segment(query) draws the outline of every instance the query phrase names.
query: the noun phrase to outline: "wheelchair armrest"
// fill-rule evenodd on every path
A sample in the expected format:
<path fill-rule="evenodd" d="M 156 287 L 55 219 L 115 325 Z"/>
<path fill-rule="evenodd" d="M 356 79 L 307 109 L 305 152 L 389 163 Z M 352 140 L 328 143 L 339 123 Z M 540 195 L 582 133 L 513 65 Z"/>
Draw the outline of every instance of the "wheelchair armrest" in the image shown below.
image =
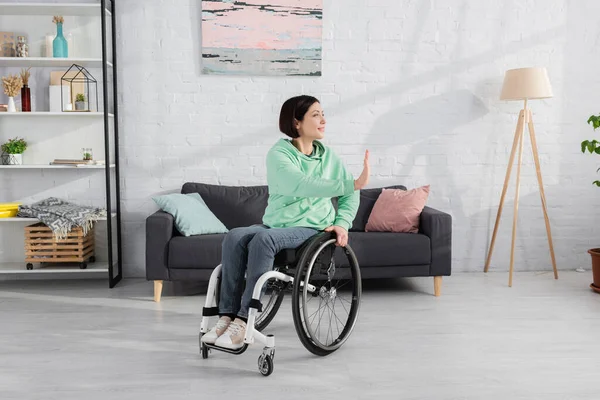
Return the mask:
<path fill-rule="evenodd" d="M 431 250 L 430 276 L 449 276 L 451 272 L 452 231 L 452 217 L 447 213 L 425 206 L 420 216 L 419 229 L 419 233 L 424 234 L 430 238 Z"/>
<path fill-rule="evenodd" d="M 174 235 L 174 217 L 170 214 L 160 210 L 146 218 L 146 278 L 149 280 L 169 280 L 168 261 L 168 248 L 169 242 Z"/>

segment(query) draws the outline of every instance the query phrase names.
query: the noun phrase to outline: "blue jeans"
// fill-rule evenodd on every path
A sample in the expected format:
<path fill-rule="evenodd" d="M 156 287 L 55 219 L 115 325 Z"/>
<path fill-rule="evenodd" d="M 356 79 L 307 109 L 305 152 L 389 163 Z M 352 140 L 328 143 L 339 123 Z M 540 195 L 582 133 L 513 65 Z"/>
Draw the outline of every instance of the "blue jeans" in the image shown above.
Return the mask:
<path fill-rule="evenodd" d="M 298 247 L 319 231 L 315 229 L 302 227 L 280 228 L 270 228 L 261 224 L 246 227 L 234 228 L 228 232 L 222 244 L 221 282 L 220 286 L 219 315 L 231 314 L 247 318 L 249 310 L 249 306 L 255 285 L 262 274 L 273 269 L 275 255 L 283 249 Z"/>

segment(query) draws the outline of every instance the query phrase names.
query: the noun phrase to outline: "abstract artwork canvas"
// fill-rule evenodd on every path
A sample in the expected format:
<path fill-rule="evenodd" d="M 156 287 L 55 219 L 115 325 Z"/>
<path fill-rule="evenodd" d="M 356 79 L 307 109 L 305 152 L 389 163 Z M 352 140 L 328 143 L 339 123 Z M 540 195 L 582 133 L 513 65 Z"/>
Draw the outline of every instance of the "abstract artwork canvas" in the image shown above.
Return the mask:
<path fill-rule="evenodd" d="M 204 74 L 235 75 L 290 75 L 321 76 L 322 30 L 322 0 L 249 0 L 245 1 L 227 0 L 202 0 L 202 61 Z"/>

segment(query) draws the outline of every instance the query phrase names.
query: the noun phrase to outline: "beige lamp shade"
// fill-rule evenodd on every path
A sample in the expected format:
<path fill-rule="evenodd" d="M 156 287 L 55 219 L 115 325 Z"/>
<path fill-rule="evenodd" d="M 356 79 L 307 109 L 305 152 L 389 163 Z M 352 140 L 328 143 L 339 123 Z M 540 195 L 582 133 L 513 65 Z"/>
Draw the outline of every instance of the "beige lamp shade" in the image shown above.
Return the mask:
<path fill-rule="evenodd" d="M 549 98 L 553 96 L 552 90 L 546 69 L 539 67 L 532 67 L 528 68 L 523 68 L 507 70 L 505 74 L 500 100 L 514 100 L 537 99 Z"/>

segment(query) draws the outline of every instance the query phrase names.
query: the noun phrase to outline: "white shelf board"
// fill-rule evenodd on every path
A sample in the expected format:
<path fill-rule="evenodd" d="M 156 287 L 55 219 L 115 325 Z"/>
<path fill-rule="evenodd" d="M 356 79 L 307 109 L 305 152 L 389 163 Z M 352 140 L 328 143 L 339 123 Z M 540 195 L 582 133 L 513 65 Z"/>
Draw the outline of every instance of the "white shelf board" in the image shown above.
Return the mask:
<path fill-rule="evenodd" d="M 66 165 L 32 164 L 25 164 L 23 165 L 0 165 L 0 169 L 105 169 L 105 165 L 97 165 L 75 166 Z M 110 164 L 110 168 L 115 168 L 115 164 Z"/>
<path fill-rule="evenodd" d="M 0 2 L 0 15 L 44 15 L 83 16 L 100 16 L 101 4 L 97 3 L 56 3 L 34 2 L 16 3 Z M 107 15 L 111 15 L 110 11 L 106 8 Z"/>
<path fill-rule="evenodd" d="M 39 57 L 0 57 L 0 67 L 69 67 L 74 64 L 77 64 L 87 68 L 102 68 L 103 63 L 101 58 L 61 58 Z M 112 68 L 112 63 L 108 62 L 107 64 L 109 68 Z"/>
<path fill-rule="evenodd" d="M 26 262 L 4 262 L 0 264 L 0 274 L 23 274 L 27 275 L 48 274 L 56 273 L 57 274 L 90 274 L 101 273 L 103 274 L 108 273 L 108 262 L 103 262 L 87 263 L 87 269 L 81 269 L 75 264 L 63 264 L 66 266 L 52 266 L 52 263 L 47 263 L 45 267 L 40 267 L 40 263 L 33 263 L 34 270 L 26 270 Z"/>
<path fill-rule="evenodd" d="M 99 118 L 104 116 L 104 112 L 48 112 L 44 111 L 38 112 L 7 112 L 3 111 L 5 112 L 0 112 L 0 118 L 8 118 L 31 117 L 53 117 L 76 118 Z M 109 118 L 114 118 L 114 114 L 108 113 Z"/>
<path fill-rule="evenodd" d="M 28 218 L 16 217 L 13 217 L 9 218 L 0 218 L 0 223 L 5 222 L 28 222 L 35 223 L 40 221 L 36 218 Z M 112 217 L 115 218 L 117 214 L 115 213 L 111 213 Z M 106 221 L 107 218 L 101 218 L 100 221 Z"/>

